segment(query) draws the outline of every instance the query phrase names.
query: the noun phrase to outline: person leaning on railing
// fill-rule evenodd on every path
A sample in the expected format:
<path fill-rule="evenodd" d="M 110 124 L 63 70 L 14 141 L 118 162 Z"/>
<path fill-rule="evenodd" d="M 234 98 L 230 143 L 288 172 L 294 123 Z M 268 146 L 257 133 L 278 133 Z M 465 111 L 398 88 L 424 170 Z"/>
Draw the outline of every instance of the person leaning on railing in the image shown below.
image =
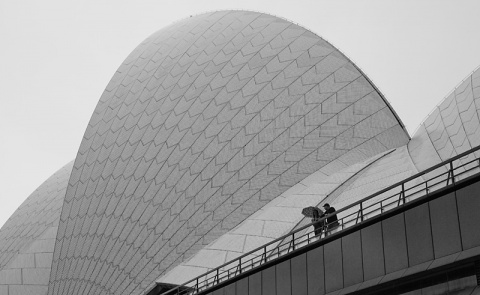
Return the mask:
<path fill-rule="evenodd" d="M 325 236 L 336 232 L 339 226 L 338 218 L 337 217 L 335 208 L 330 206 L 327 202 L 323 206 L 325 210 L 324 215 L 325 217 L 326 215 L 326 227 Z"/>

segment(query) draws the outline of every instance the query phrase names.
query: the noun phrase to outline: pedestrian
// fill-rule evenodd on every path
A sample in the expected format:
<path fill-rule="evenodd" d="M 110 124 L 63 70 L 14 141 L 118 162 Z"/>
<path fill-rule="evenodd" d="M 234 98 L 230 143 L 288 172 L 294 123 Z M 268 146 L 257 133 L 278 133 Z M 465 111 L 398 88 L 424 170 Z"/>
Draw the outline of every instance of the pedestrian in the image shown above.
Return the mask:
<path fill-rule="evenodd" d="M 318 208 L 315 208 L 318 210 L 313 210 L 313 216 L 311 220 L 311 221 L 313 224 L 315 237 L 317 237 L 320 239 L 322 232 L 324 228 L 324 220 L 320 221 L 321 217 L 324 215 L 322 210 Z"/>
<path fill-rule="evenodd" d="M 337 217 L 335 208 L 330 206 L 327 202 L 323 206 L 325 210 L 324 214 L 326 217 L 326 227 L 325 236 L 335 233 L 339 226 L 338 218 Z"/>

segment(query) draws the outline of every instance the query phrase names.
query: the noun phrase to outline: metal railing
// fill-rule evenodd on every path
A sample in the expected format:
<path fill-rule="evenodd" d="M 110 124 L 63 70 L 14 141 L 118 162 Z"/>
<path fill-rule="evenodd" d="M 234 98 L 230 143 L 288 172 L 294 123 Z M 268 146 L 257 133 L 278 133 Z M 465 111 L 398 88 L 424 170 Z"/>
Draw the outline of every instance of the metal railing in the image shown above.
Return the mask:
<path fill-rule="evenodd" d="M 439 189 L 452 185 L 461 180 L 480 172 L 480 156 L 476 156 L 475 152 L 480 150 L 480 146 L 475 148 L 454 157 L 375 193 L 340 210 L 336 211 L 338 218 L 338 227 L 334 230 L 325 230 L 319 235 L 315 235 L 312 224 L 305 225 L 279 238 L 240 256 L 177 287 L 162 294 L 163 295 L 195 295 L 231 278 L 269 262 L 311 243 L 319 240 L 330 234 L 352 226 L 418 198 L 429 194 Z M 326 216 L 318 221 L 326 223 Z M 325 229 L 330 225 L 326 224 Z"/>

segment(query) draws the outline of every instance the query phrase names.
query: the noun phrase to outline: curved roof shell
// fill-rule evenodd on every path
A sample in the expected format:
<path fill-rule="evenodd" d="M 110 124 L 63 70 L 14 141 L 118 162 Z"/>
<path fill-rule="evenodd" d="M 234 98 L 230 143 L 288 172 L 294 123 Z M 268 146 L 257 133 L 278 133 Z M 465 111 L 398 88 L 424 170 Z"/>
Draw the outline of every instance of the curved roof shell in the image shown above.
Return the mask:
<path fill-rule="evenodd" d="M 182 20 L 155 33 L 139 45 L 118 69 L 102 96 L 90 121 L 77 155 L 63 206 L 52 267 L 49 294 L 136 294 L 154 284 L 155 279 L 234 227 L 290 187 L 317 170 L 327 175 L 381 152 L 406 144 L 410 138 L 379 92 L 344 55 L 320 37 L 297 25 L 276 17 L 255 12 L 223 11 L 204 14 Z"/>
<path fill-rule="evenodd" d="M 419 127 L 408 146 L 412 159 L 419 170 L 424 170 L 432 166 L 480 145 L 480 69 L 476 69 L 473 73 L 466 78 L 430 113 Z"/>
<path fill-rule="evenodd" d="M 55 242 L 61 210 L 73 164 L 72 162 L 60 169 L 35 190 L 20 206 L 2 227 L 0 231 L 0 294 L 33 294 L 40 295 L 47 294 L 48 285 Z"/>

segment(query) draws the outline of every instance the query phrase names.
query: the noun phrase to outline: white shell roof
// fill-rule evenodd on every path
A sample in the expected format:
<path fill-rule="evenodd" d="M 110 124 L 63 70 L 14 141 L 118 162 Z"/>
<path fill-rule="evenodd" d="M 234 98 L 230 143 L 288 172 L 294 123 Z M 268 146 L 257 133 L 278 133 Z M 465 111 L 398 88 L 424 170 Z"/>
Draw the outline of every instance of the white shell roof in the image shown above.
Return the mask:
<path fill-rule="evenodd" d="M 62 206 L 73 162 L 71 162 L 55 173 L 28 197 L 8 220 L 0 230 L 0 294 L 31 294 L 42 295 L 47 293 L 56 235 Z"/>
<path fill-rule="evenodd" d="M 480 145 L 480 70 L 478 69 L 465 79 L 436 107 L 420 126 L 412 138 L 408 145 L 408 149 L 413 161 L 419 170 L 424 170 L 432 166 Z M 478 152 L 474 153 L 478 156 Z M 466 161 L 473 159 L 469 158 Z"/>
<path fill-rule="evenodd" d="M 49 294 L 82 294 L 87 293 L 124 294 L 137 293 L 152 286 L 157 278 L 232 229 L 289 188 L 319 169 L 326 175 L 386 150 L 406 144 L 410 138 L 378 91 L 347 58 L 323 39 L 303 28 L 282 19 L 261 13 L 240 11 L 221 11 L 194 16 L 162 29 L 145 40 L 121 65 L 104 92 L 92 117 L 77 155 L 63 206 L 55 250 Z"/>

